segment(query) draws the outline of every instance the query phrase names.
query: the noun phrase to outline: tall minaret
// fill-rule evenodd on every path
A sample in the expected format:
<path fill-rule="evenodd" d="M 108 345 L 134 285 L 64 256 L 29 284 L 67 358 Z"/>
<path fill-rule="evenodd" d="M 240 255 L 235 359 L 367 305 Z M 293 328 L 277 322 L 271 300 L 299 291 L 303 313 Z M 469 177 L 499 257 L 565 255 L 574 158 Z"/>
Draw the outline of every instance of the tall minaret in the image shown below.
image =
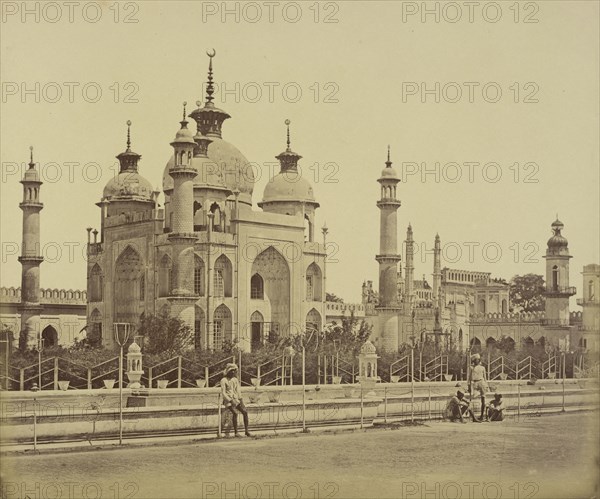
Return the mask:
<path fill-rule="evenodd" d="M 436 234 L 434 243 L 434 247 L 433 278 L 433 298 L 434 306 L 441 310 L 442 306 L 441 305 L 441 246 L 439 234 Z"/>
<path fill-rule="evenodd" d="M 193 280 L 194 256 L 193 247 L 197 238 L 194 232 L 193 212 L 194 194 L 194 179 L 199 172 L 192 166 L 193 151 L 197 146 L 190 130 L 188 130 L 185 110 L 186 102 L 183 106 L 183 118 L 180 123 L 181 127 L 171 145 L 174 150 L 174 162 L 168 173 L 173 179 L 173 192 L 171 197 L 173 218 L 172 225 L 172 231 L 168 235 L 168 239 L 173 247 L 173 278 L 171 296 L 188 296 L 194 294 Z"/>
<path fill-rule="evenodd" d="M 380 251 L 376 258 L 379 265 L 379 304 L 377 308 L 380 322 L 380 331 L 383 341 L 383 349 L 390 351 L 397 350 L 399 343 L 399 330 L 398 326 L 400 307 L 398 300 L 397 273 L 398 262 L 402 259 L 397 250 L 397 211 L 401 204 L 397 197 L 397 185 L 400 181 L 390 159 L 390 150 L 388 145 L 388 155 L 385 167 L 382 171 L 378 181 L 381 186 L 381 198 L 377 203 L 380 213 Z"/>
<path fill-rule="evenodd" d="M 567 239 L 560 234 L 564 224 L 557 219 L 552 224 L 553 236 L 547 241 L 547 249 L 545 257 L 546 263 L 545 320 L 546 326 L 568 326 L 570 317 L 569 308 L 569 298 L 576 293 L 576 288 L 569 286 L 569 261 L 572 257 L 569 253 Z"/>
<path fill-rule="evenodd" d="M 21 315 L 21 334 L 19 342 L 20 347 L 36 348 L 40 333 L 40 315 L 42 308 L 40 301 L 40 275 L 39 268 L 43 258 L 40 254 L 40 211 L 44 208 L 40 200 L 40 188 L 42 184 L 33 159 L 33 147 L 30 147 L 30 159 L 29 168 L 25 173 L 22 181 L 23 187 L 23 200 L 19 205 L 23 212 L 22 239 L 22 246 L 21 255 L 18 259 L 22 266 L 21 295 L 21 303 L 19 307 Z"/>
<path fill-rule="evenodd" d="M 410 223 L 409 224 L 407 230 L 405 245 L 406 246 L 405 275 L 404 300 L 404 306 L 405 316 L 409 317 L 412 311 L 414 299 L 414 243 L 412 227 Z"/>

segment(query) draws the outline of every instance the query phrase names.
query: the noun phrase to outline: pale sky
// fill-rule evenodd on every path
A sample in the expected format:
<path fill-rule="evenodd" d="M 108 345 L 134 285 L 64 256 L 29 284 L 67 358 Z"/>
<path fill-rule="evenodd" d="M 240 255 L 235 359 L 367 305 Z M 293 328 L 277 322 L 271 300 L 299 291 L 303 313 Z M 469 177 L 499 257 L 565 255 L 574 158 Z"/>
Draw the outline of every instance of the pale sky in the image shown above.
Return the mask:
<path fill-rule="evenodd" d="M 395 168 L 404 177 L 399 185 L 399 247 L 411 221 L 417 243 L 431 249 L 436 231 L 440 233 L 448 267 L 485 271 L 501 278 L 531 272 L 544 274 L 544 250 L 556 213 L 564 224 L 571 254 L 571 284 L 580 287 L 582 265 L 599 262 L 599 48 L 598 3 L 591 1 L 541 1 L 515 12 L 513 2 L 500 2 L 502 18 L 493 8 L 474 10 L 472 23 L 466 6 L 460 1 L 462 19 L 452 23 L 458 12 L 440 7 L 440 20 L 408 14 L 422 2 L 362 1 L 321 3 L 317 12 L 314 2 L 278 2 L 269 21 L 269 3 L 228 4 L 234 14 L 221 18 L 222 2 L 145 1 L 124 3 L 102 2 L 101 13 L 88 1 L 75 8 L 69 23 L 69 6 L 57 1 L 61 13 L 31 1 L 33 13 L 22 18 L 22 2 L 2 2 L 1 47 L 1 198 L 2 286 L 19 286 L 21 267 L 16 258 L 21 242 L 21 172 L 15 172 L 13 163 L 27 163 L 30 144 L 42 169 L 42 243 L 46 260 L 41 267 L 41 287 L 85 289 L 85 227 L 99 228 L 101 190 L 115 172 L 116 155 L 125 149 L 125 121 L 132 120 L 132 149 L 142 155 L 140 174 L 159 187 L 183 105 L 201 99 L 207 66 L 206 50 L 215 48 L 215 81 L 233 91 L 224 97 L 217 93 L 215 103 L 233 116 L 223 124 L 223 138 L 237 146 L 250 162 L 269 163 L 285 148 L 285 118 L 292 121 L 292 148 L 303 156 L 300 164 L 313 185 L 318 202 L 317 227 L 327 223 L 336 261 L 327 266 L 327 289 L 350 302 L 360 300 L 360 287 L 365 278 L 376 282 L 379 241 L 378 179 L 390 143 Z M 432 258 L 416 256 L 415 278 L 432 273 Z M 269 174 L 266 166 L 254 188 L 253 202 L 260 201 Z M 435 172 L 441 176 L 412 174 L 416 162 Z M 433 90 L 439 81 L 440 95 L 421 93 L 421 88 Z M 35 85 L 39 84 L 40 103 L 36 102 Z"/>

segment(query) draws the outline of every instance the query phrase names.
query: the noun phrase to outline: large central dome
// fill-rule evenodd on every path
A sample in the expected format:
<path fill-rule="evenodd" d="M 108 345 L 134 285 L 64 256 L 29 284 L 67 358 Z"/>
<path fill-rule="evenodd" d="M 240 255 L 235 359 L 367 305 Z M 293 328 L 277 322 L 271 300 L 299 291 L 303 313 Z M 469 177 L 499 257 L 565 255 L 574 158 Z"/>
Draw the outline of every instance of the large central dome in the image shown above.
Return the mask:
<path fill-rule="evenodd" d="M 255 179 L 252 166 L 239 150 L 228 142 L 218 137 L 213 136 L 207 150 L 207 157 L 193 157 L 191 166 L 199 172 L 194 181 L 194 189 L 213 188 L 225 188 L 232 191 L 239 190 L 239 201 L 252 206 L 252 196 Z M 168 171 L 174 164 L 174 159 L 172 155 L 165 168 L 163 175 L 163 189 L 166 194 L 170 194 L 173 188 L 173 180 Z"/>

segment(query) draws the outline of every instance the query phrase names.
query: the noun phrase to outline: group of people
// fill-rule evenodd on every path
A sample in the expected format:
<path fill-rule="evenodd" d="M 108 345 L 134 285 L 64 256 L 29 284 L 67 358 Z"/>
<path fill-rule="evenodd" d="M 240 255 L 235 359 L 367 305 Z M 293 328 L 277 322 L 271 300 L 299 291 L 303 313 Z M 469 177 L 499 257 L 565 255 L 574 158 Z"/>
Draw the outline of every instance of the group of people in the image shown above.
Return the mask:
<path fill-rule="evenodd" d="M 466 423 L 469 416 L 473 422 L 494 421 L 501 421 L 505 418 L 503 414 L 505 407 L 500 393 L 495 393 L 494 398 L 490 403 L 486 404 L 485 395 L 488 390 L 487 381 L 486 370 L 481 362 L 481 358 L 479 354 L 474 354 L 471 358 L 471 367 L 469 371 L 467 380 L 468 386 L 468 392 L 472 395 L 476 392 L 480 395 L 481 409 L 480 417 L 476 417 L 470 405 L 470 403 L 465 397 L 465 393 L 460 387 L 455 394 L 449 401 L 446 407 L 445 413 L 445 417 L 451 421 L 456 422 Z"/>

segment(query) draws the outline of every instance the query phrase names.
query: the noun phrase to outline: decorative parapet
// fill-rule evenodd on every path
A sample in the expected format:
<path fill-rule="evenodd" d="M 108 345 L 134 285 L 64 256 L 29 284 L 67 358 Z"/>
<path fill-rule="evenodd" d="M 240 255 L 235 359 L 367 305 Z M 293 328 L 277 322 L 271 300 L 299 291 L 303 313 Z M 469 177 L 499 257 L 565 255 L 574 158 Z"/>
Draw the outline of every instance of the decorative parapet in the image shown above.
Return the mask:
<path fill-rule="evenodd" d="M 501 323 L 505 322 L 510 323 L 520 323 L 524 322 L 535 323 L 540 323 L 545 317 L 545 311 L 538 311 L 536 312 L 504 313 L 487 313 L 471 314 L 470 319 L 470 323 Z"/>
<path fill-rule="evenodd" d="M 164 209 L 154 209 L 150 211 L 127 213 L 106 217 L 104 220 L 105 227 L 112 227 L 126 224 L 150 221 L 164 221 Z"/>
<path fill-rule="evenodd" d="M 325 302 L 325 310 L 326 316 L 350 316 L 353 311 L 355 316 L 356 317 L 364 317 L 366 313 L 365 305 L 361 304 L 350 304 L 335 302 Z"/>
<path fill-rule="evenodd" d="M 87 292 L 82 290 L 47 289 L 40 289 L 40 299 L 41 303 L 56 304 L 86 305 L 87 301 Z M 3 303 L 21 303 L 21 287 L 0 287 L 0 301 Z"/>

